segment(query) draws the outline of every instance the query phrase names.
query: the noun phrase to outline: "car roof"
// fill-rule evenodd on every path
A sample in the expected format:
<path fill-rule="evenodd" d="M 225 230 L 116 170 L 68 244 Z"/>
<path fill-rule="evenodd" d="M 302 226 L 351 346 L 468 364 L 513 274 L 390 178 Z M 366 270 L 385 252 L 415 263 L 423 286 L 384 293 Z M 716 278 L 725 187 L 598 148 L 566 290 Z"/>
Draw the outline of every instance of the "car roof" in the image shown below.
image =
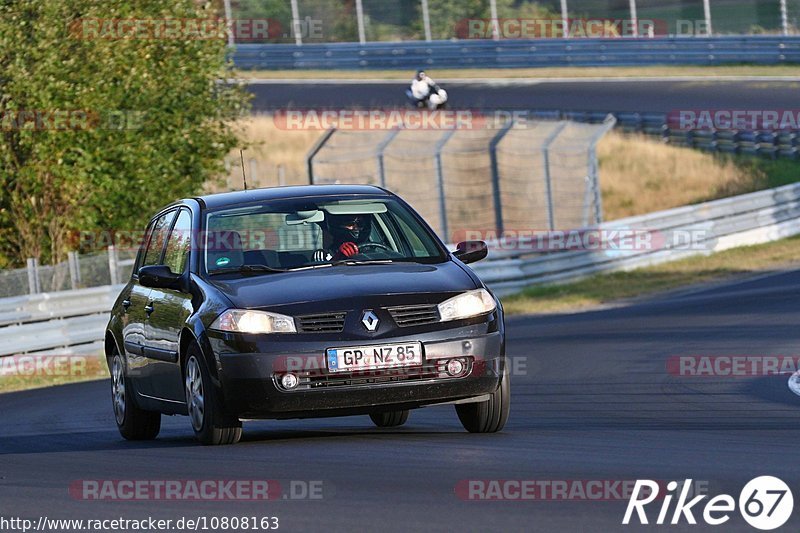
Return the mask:
<path fill-rule="evenodd" d="M 314 185 L 292 186 L 253 189 L 200 196 L 193 198 L 205 207 L 213 209 L 247 203 L 272 200 L 308 197 L 354 195 L 390 196 L 392 195 L 380 187 L 368 185 L 337 185 Z"/>

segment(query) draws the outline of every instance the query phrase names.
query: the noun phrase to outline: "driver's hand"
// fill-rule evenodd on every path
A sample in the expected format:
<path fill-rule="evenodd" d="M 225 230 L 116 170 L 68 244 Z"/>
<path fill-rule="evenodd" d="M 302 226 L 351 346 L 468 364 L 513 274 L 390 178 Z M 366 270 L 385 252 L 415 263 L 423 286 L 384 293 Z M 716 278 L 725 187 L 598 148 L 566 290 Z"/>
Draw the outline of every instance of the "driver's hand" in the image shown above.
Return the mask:
<path fill-rule="evenodd" d="M 351 257 L 359 253 L 359 249 L 357 245 L 353 242 L 346 242 L 341 244 L 338 250 L 340 254 L 341 254 L 345 257 Z"/>

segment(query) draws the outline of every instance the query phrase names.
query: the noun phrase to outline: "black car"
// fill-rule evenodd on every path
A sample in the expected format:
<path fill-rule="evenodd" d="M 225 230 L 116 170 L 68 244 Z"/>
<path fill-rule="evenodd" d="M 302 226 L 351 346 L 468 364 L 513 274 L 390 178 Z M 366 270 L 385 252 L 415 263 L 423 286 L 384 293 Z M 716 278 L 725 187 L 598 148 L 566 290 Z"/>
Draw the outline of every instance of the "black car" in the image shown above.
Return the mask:
<path fill-rule="evenodd" d="M 509 414 L 510 388 L 506 365 L 503 315 L 500 303 L 466 264 L 487 255 L 485 242 L 463 242 L 451 254 L 419 215 L 397 196 L 378 187 L 334 185 L 271 188 L 211 195 L 177 201 L 159 212 L 150 222 L 131 277 L 113 307 L 105 336 L 105 350 L 112 377 L 113 408 L 119 429 L 125 439 L 154 439 L 159 432 L 161 414 L 188 415 L 197 438 L 205 444 L 231 444 L 241 439 L 241 420 L 302 418 L 367 414 L 378 427 L 400 426 L 407 420 L 409 410 L 433 404 L 452 403 L 464 427 L 471 432 L 496 432 L 504 427 Z"/>

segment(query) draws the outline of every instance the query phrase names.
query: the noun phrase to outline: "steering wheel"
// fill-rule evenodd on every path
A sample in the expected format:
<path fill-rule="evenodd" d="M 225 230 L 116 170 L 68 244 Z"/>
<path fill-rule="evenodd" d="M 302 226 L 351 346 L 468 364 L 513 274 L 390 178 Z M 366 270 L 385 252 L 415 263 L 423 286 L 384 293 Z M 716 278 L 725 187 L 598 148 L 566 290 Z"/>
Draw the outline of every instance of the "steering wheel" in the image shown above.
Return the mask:
<path fill-rule="evenodd" d="M 382 243 L 370 242 L 358 245 L 360 252 L 366 248 L 372 248 L 381 249 L 387 252 L 394 253 L 396 252 L 390 248 Z"/>

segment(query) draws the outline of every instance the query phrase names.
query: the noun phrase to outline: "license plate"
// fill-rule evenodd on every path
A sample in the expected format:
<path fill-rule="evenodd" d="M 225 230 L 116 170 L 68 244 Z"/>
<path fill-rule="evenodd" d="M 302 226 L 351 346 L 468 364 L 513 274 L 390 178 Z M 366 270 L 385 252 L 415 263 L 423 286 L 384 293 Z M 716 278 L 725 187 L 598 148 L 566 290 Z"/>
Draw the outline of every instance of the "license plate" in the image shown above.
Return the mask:
<path fill-rule="evenodd" d="M 328 364 L 329 372 L 345 372 L 414 366 L 422 365 L 422 356 L 421 343 L 410 343 L 352 347 L 332 348 L 326 350 L 326 357 Z"/>

